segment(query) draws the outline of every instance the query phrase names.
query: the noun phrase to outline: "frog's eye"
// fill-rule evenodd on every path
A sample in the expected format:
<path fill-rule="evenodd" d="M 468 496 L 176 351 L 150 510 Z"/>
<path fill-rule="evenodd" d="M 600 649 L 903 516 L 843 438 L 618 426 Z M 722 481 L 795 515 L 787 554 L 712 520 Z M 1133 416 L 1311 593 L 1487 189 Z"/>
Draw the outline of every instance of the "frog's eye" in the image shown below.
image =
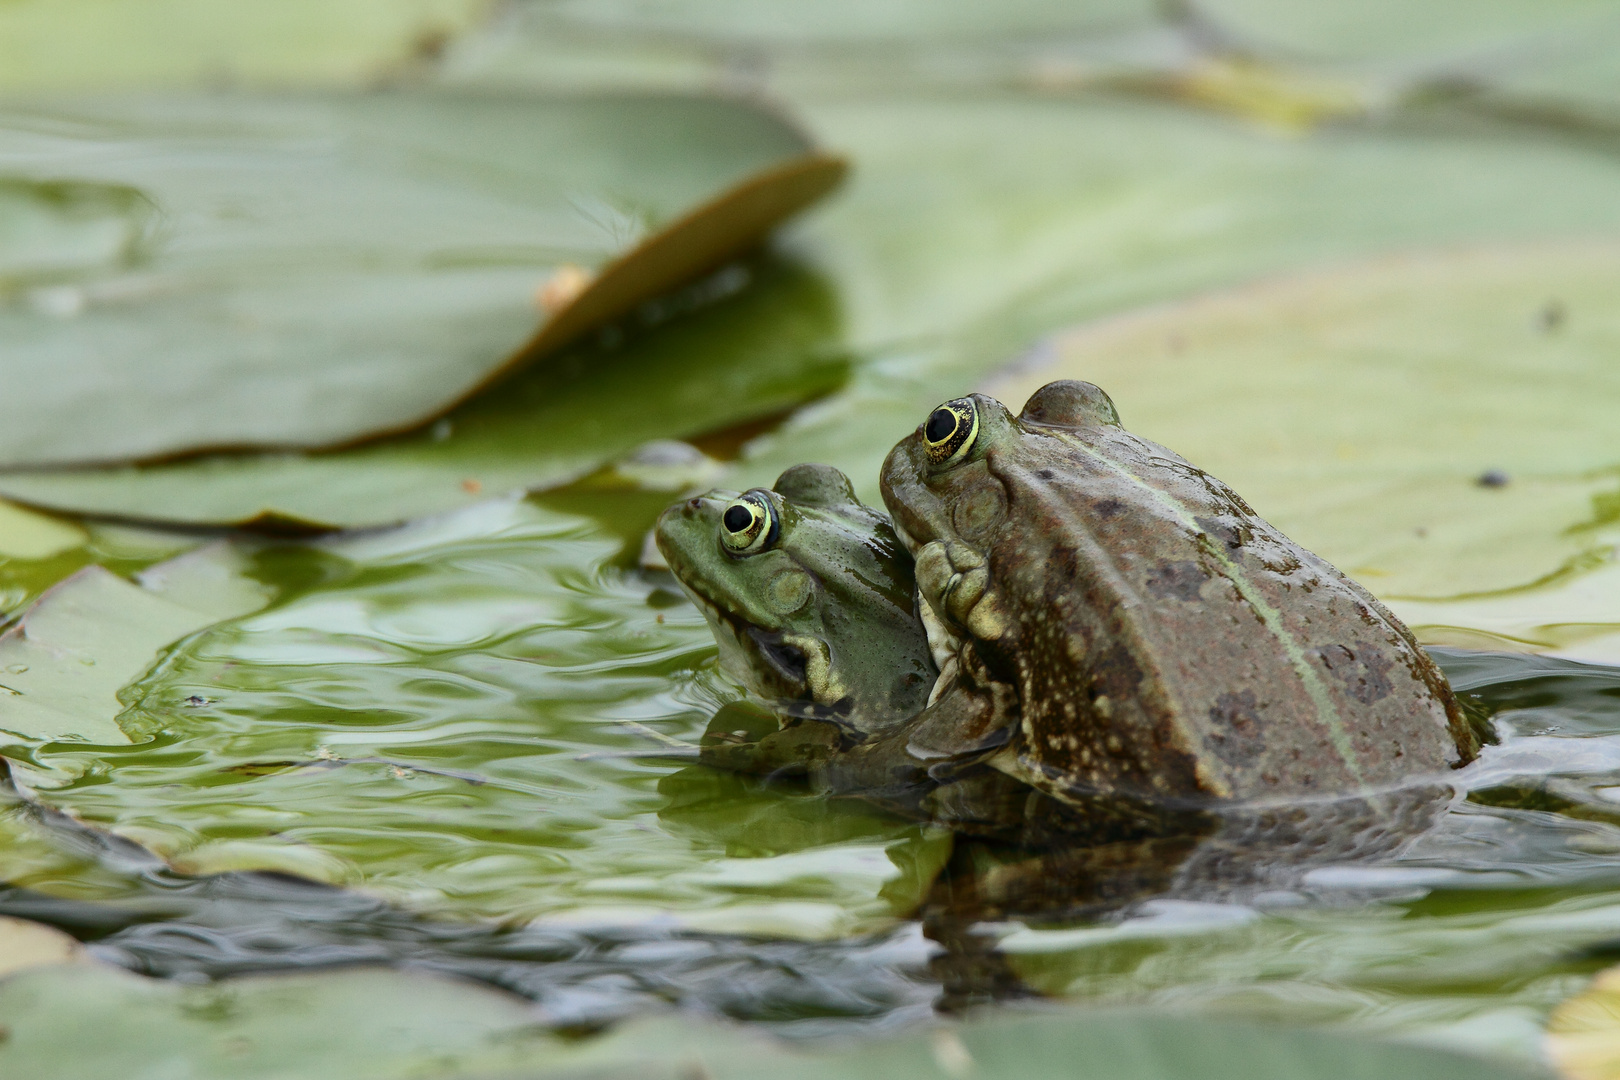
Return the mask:
<path fill-rule="evenodd" d="M 754 492 L 749 492 L 735 499 L 727 505 L 721 516 L 720 538 L 726 548 L 735 554 L 752 554 L 768 549 L 774 542 L 779 532 L 775 508 L 768 498 Z"/>
<path fill-rule="evenodd" d="M 971 450 L 978 431 L 979 421 L 975 404 L 971 398 L 961 398 L 946 402 L 932 412 L 922 428 L 928 461 L 935 466 L 953 465 L 963 459 Z"/>

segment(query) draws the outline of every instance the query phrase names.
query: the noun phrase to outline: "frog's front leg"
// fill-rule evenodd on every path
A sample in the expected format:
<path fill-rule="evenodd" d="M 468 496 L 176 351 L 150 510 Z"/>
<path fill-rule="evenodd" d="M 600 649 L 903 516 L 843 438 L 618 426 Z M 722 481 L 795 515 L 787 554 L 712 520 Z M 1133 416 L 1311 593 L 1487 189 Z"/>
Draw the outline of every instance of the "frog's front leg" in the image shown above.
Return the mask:
<path fill-rule="evenodd" d="M 1006 745 L 1018 721 L 1017 698 L 1011 686 L 975 680 L 964 676 L 959 678 L 916 716 L 834 755 L 809 771 L 813 782 L 834 794 L 860 794 L 881 802 L 905 803 L 918 802 L 932 789 L 980 763 Z"/>

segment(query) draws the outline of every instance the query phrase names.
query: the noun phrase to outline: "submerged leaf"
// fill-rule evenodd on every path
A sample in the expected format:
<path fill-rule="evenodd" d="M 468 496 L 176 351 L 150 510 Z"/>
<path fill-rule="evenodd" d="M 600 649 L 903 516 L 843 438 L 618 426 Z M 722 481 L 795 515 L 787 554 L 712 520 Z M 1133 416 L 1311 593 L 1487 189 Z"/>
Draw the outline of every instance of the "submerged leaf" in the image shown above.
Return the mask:
<path fill-rule="evenodd" d="M 268 600 L 263 590 L 241 577 L 233 562 L 236 553 L 224 545 L 215 545 L 161 565 L 144 575 L 144 588 L 93 564 L 47 591 L 14 628 L 0 636 L 0 729 L 35 744 L 64 739 L 111 745 L 130 741 L 115 719 L 122 710 L 117 693 L 145 672 L 169 643 L 222 619 L 248 612 Z"/>
<path fill-rule="evenodd" d="M 0 413 L 0 467 L 172 456 L 211 447 L 323 447 L 418 427 L 508 372 L 755 245 L 777 222 L 825 193 L 842 176 L 842 162 L 808 155 L 804 137 L 777 117 L 734 101 L 626 97 L 552 99 L 471 93 L 426 92 L 340 97 L 134 99 L 12 111 L 0 116 L 0 336 L 6 340 Z M 519 348 L 536 319 L 535 292 L 558 264 L 604 264 L 601 275 L 553 314 L 528 347 Z"/>

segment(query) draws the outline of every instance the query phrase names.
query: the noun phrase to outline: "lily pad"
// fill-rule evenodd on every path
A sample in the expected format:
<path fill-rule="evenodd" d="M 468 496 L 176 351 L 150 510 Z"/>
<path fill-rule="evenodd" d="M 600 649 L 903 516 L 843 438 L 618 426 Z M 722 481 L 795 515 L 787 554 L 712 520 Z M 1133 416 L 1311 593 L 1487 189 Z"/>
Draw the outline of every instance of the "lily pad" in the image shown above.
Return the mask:
<path fill-rule="evenodd" d="M 1285 0 L 1210 0 L 1197 6 L 1201 17 L 1242 56 L 1265 56 L 1294 70 L 1332 75 L 1354 90 L 1369 113 L 1421 116 L 1427 124 L 1455 109 L 1486 115 L 1526 129 L 1547 126 L 1600 143 L 1620 119 L 1620 65 L 1615 48 L 1620 41 L 1620 13 L 1602 0 L 1495 0 L 1427 3 L 1417 7 L 1383 0 L 1365 4 L 1337 5 Z"/>
<path fill-rule="evenodd" d="M 233 524 L 306 533 L 336 527 L 378 526 L 472 505 L 505 491 L 563 485 L 653 439 L 688 437 L 775 414 L 840 387 L 848 377 L 850 359 L 839 341 L 841 317 L 835 296 L 820 275 L 786 260 L 766 259 L 724 269 L 690 288 L 644 308 L 622 328 L 566 350 L 455 410 L 424 432 L 333 454 L 222 455 L 160 465 L 0 474 L 0 492 L 36 506 L 130 519 L 189 524 Z"/>
<path fill-rule="evenodd" d="M 144 98 L 13 110 L 0 117 L 0 331 L 7 342 L 0 407 L 0 467 L 163 457 L 214 447 L 320 447 L 419 427 L 513 369 L 758 243 L 771 227 L 836 184 L 843 163 L 813 156 L 795 128 L 765 111 L 726 100 L 623 97 L 547 99 L 500 94 L 422 92 L 356 96 Z M 562 265 L 602 271 L 565 295 L 531 344 L 537 289 Z"/>
<path fill-rule="evenodd" d="M 870 4 L 844 0 L 808 5 L 776 1 L 703 0 L 693 3 L 647 0 L 625 3 L 576 0 L 566 3 L 512 4 L 507 18 L 486 23 L 450 45 L 435 72 L 440 78 L 574 89 L 630 86 L 692 92 L 720 84 L 802 100 L 801 95 L 864 92 L 996 86 L 1039 79 L 1048 69 L 1078 65 L 1092 71 L 1176 62 L 1188 51 L 1150 0 L 1015 0 L 991 5 L 964 0 Z"/>
<path fill-rule="evenodd" d="M 774 1076 L 871 1078 L 898 1077 L 971 1077 L 995 1080 L 1056 1076 L 1116 1080 L 1356 1080 L 1408 1076 L 1436 1080 L 1522 1080 L 1543 1075 L 1540 1070 L 1430 1049 L 1395 1045 L 1322 1033 L 1142 1013 L 1102 1011 L 980 1023 L 798 1061 L 789 1059 L 771 1070 Z M 750 1075 L 747 1064 L 728 1070 L 722 1066 L 717 1075 Z"/>
<path fill-rule="evenodd" d="M 88 538 L 84 530 L 72 524 L 9 504 L 0 501 L 0 559 L 40 560 L 70 550 L 86 542 Z"/>
<path fill-rule="evenodd" d="M 15 626 L 0 637 L 0 729 L 36 740 L 68 739 L 96 743 L 121 743 L 129 740 L 112 721 L 121 710 L 117 692 L 152 666 L 160 650 L 180 638 L 220 620 L 256 609 L 269 599 L 265 591 L 240 574 L 233 549 L 220 544 L 147 570 L 143 588 L 94 564 L 50 589 Z"/>
<path fill-rule="evenodd" d="M 0 6 L 0 88 L 11 93 L 95 87 L 297 84 L 365 86 L 387 76 L 402 74 L 437 51 L 448 37 L 476 22 L 490 7 L 485 0 L 250 0 L 223 7 L 208 0 L 25 0 Z"/>
<path fill-rule="evenodd" d="M 1054 378 L 1084 378 L 1108 389 L 1130 429 L 1169 447 L 1231 484 L 1264 516 L 1383 596 L 1436 598 L 1533 584 L 1598 551 L 1606 555 L 1616 536 L 1601 510 L 1612 501 L 1620 459 L 1620 428 L 1610 422 L 1620 397 L 1620 373 L 1611 361 L 1620 344 L 1620 323 L 1607 300 L 1620 285 L 1620 246 L 1550 245 L 1416 255 L 1286 278 L 1106 321 L 1057 337 L 1038 357 L 987 386 L 1016 407 L 1038 386 Z"/>
<path fill-rule="evenodd" d="M 1548 141 L 1501 141 L 1435 130 L 1422 137 L 1367 130 L 1338 130 L 1288 138 L 1168 106 L 1093 99 L 1059 102 L 1006 97 L 991 101 L 830 101 L 801 108 L 820 137 L 862 163 L 845 196 L 804 226 L 798 246 L 814 257 L 842 294 L 849 343 L 862 361 L 847 391 L 799 416 L 753 446 L 733 487 L 769 482 L 786 466 L 805 459 L 838 465 L 870 500 L 882 458 L 936 403 L 971 389 L 1055 329 L 1264 277 L 1416 247 L 1515 243 L 1530 238 L 1620 234 L 1620 205 L 1612 197 L 1620 172 L 1613 159 Z M 1530 334 L 1552 294 L 1530 299 L 1516 330 Z M 1303 408 L 1303 387 L 1287 407 Z"/>
<path fill-rule="evenodd" d="M 526 1002 L 493 989 L 425 975 L 366 969 L 305 975 L 244 978 L 215 986 L 186 986 L 142 978 L 120 971 L 89 966 L 43 969 L 0 982 L 0 1020 L 9 1035 L 0 1045 L 0 1067 L 7 1075 L 36 1077 L 174 1075 L 202 1078 L 275 1077 L 395 1077 L 488 1075 L 560 1056 L 561 1040 L 536 1030 Z"/>
<path fill-rule="evenodd" d="M 1612 552 L 1598 552 L 1603 563 L 1585 572 L 1571 572 L 1539 587 L 1506 593 L 1439 601 L 1395 600 L 1392 605 L 1399 617 L 1427 644 L 1493 651 L 1543 653 L 1594 663 L 1620 665 L 1620 565 L 1612 561 Z"/>
<path fill-rule="evenodd" d="M 58 968 L 27 973 L 0 984 L 0 1017 L 12 1034 L 0 1047 L 0 1064 L 11 1074 L 40 1078 L 141 1074 L 159 1063 L 200 1080 L 231 1077 L 486 1077 L 612 1077 L 669 1080 L 696 1075 L 732 1077 L 981 1077 L 985 1080 L 1059 1075 L 1085 1080 L 1358 1080 L 1404 1075 L 1440 1080 L 1527 1080 L 1541 1071 L 1450 1053 L 1319 1033 L 1131 1012 L 1072 1013 L 965 1024 L 863 1042 L 848 1048 L 794 1050 L 743 1029 L 685 1018 L 647 1020 L 592 1039 L 568 1041 L 538 1030 L 521 1002 L 493 990 L 423 975 L 374 970 L 239 979 L 212 986 L 181 986 L 95 968 Z M 99 1032 L 95 1040 L 73 1039 L 90 1024 Z"/>
<path fill-rule="evenodd" d="M 1425 65 L 1454 72 L 1471 60 L 1487 71 L 1512 67 L 1515 46 L 1527 53 L 1545 52 L 1561 38 L 1589 32 L 1593 24 L 1612 18 L 1614 8 L 1603 0 L 1442 0 L 1415 7 L 1392 0 L 1346 5 L 1314 3 L 1309 0 L 1200 0 L 1198 12 L 1239 41 L 1251 46 L 1269 46 L 1290 55 L 1316 61 L 1378 61 L 1397 71 L 1396 65 Z"/>

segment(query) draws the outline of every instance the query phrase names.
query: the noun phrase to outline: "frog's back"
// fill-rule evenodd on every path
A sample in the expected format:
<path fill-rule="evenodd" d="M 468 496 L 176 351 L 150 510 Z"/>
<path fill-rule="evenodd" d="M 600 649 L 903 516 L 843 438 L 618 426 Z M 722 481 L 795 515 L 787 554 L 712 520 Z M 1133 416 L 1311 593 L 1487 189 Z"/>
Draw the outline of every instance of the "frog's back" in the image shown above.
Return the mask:
<path fill-rule="evenodd" d="M 1169 451 L 1110 424 L 1070 428 L 1023 423 L 1026 438 L 986 455 L 985 464 L 1004 492 L 1006 507 L 989 547 L 992 576 L 1015 640 L 986 643 L 994 661 L 1016 672 L 1023 712 L 1013 745 L 1019 770 L 1050 790 L 1066 787 L 1155 797 L 1249 798 L 1356 790 L 1454 766 L 1472 757 L 1477 746 L 1444 678 L 1398 620 L 1358 585 L 1257 516 L 1230 488 Z"/>

